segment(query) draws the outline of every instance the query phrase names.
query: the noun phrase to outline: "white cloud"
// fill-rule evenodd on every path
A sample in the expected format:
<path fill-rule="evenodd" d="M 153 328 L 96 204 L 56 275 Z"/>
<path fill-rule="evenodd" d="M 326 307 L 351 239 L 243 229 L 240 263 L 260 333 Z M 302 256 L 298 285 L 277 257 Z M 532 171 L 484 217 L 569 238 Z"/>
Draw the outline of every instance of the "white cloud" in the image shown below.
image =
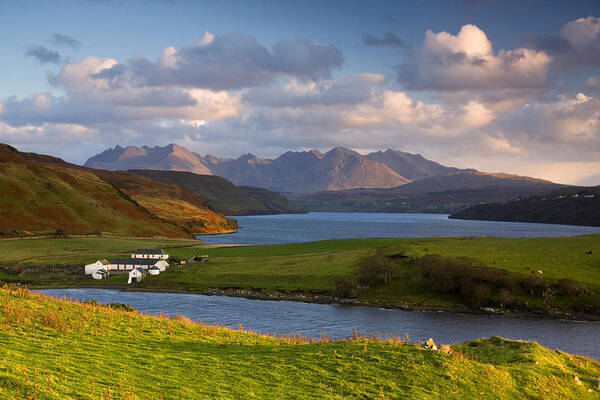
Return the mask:
<path fill-rule="evenodd" d="M 548 68 L 553 58 L 544 52 L 523 48 L 508 50 L 501 50 L 495 55 L 492 44 L 483 31 L 474 25 L 464 25 L 456 36 L 446 32 L 435 33 L 430 30 L 426 32 L 424 43 L 421 47 L 407 53 L 402 64 L 398 68 L 398 79 L 406 88 L 416 90 L 455 91 L 473 91 L 505 89 L 545 89 L 548 85 Z"/>

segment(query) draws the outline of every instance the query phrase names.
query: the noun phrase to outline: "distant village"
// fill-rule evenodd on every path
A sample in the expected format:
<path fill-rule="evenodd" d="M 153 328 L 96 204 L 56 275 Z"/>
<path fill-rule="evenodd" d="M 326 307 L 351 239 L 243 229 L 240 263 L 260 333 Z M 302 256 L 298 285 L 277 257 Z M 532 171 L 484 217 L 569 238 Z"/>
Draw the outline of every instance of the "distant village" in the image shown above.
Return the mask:
<path fill-rule="evenodd" d="M 129 271 L 128 284 L 136 283 L 145 278 L 147 274 L 154 275 L 158 275 L 166 270 L 169 265 L 167 261 L 170 256 L 161 249 L 139 249 L 132 253 L 130 258 L 113 258 L 110 262 L 105 259 L 98 260 L 94 263 L 85 265 L 85 276 L 90 275 L 95 280 L 103 279 L 110 275 L 110 271 L 119 271 L 124 272 Z"/>

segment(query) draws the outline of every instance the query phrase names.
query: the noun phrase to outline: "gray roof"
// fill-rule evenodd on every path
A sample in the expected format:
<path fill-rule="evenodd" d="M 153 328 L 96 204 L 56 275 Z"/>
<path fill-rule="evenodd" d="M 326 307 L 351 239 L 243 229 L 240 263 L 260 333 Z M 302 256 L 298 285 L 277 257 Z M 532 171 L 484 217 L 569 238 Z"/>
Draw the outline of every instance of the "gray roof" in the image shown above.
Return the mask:
<path fill-rule="evenodd" d="M 134 269 L 144 274 L 146 274 L 146 270 L 142 268 L 138 268 L 140 267 Z"/>
<path fill-rule="evenodd" d="M 135 251 L 134 250 L 133 254 L 167 254 L 161 249 L 139 249 Z"/>
<path fill-rule="evenodd" d="M 132 258 L 115 258 L 111 260 L 111 264 L 116 264 L 137 265 L 153 265 L 160 261 L 161 260 L 155 259 L 154 259 Z"/>

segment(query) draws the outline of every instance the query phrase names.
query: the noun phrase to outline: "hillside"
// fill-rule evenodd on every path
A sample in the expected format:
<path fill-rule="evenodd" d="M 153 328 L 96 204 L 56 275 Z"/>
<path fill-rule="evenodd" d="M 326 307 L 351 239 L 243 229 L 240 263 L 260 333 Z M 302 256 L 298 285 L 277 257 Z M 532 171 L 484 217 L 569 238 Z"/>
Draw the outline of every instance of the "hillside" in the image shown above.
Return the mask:
<path fill-rule="evenodd" d="M 136 175 L 118 172 L 100 171 L 73 165 L 56 158 L 32 153 L 23 153 L 9 146 L 0 144 L 0 185 L 3 190 L 0 200 L 0 237 L 47 235 L 107 234 L 146 237 L 158 236 L 188 238 L 194 233 L 230 232 L 235 229 L 235 221 L 226 219 L 206 208 L 207 200 L 185 189 L 172 185 L 154 182 Z"/>
<path fill-rule="evenodd" d="M 506 202 L 481 204 L 470 207 L 453 214 L 449 218 L 459 219 L 525 222 L 545 223 L 592 226 L 600 226 L 600 186 L 587 188 L 572 188 L 562 189 L 539 195 Z"/>
<path fill-rule="evenodd" d="M 222 177 L 207 175 L 201 175 L 189 172 L 150 170 L 131 170 L 127 172 L 149 178 L 155 181 L 170 183 L 186 188 L 208 200 L 208 207 L 224 215 L 259 215 L 268 214 L 301 213 L 305 211 L 295 206 L 280 194 L 259 188 L 245 186 L 240 188 Z"/>
<path fill-rule="evenodd" d="M 447 174 L 420 179 L 395 188 L 381 189 L 360 189 L 341 191 L 326 191 L 310 194 L 296 194 L 288 196 L 294 203 L 310 211 L 342 211 L 365 212 L 419 212 L 452 213 L 481 202 L 504 201 L 511 200 L 520 196 L 529 196 L 555 189 L 562 186 L 548 181 L 526 177 L 504 174 L 492 174 L 475 171 L 460 171 Z"/>
<path fill-rule="evenodd" d="M 97 304 L 89 304 L 54 299 L 19 288 L 0 288 L 0 384 L 0 397 L 7 399 L 108 399 L 289 398 L 300 399 L 323 398 L 440 398 L 453 399 L 476 398 L 570 398 L 587 399 L 597 398 L 598 390 L 595 380 L 600 373 L 600 363 L 590 359 L 544 348 L 537 343 L 512 341 L 494 337 L 431 350 L 395 336 L 387 340 L 362 337 L 341 341 L 293 336 L 280 338 L 217 326 L 195 323 L 184 317 L 153 317 Z"/>

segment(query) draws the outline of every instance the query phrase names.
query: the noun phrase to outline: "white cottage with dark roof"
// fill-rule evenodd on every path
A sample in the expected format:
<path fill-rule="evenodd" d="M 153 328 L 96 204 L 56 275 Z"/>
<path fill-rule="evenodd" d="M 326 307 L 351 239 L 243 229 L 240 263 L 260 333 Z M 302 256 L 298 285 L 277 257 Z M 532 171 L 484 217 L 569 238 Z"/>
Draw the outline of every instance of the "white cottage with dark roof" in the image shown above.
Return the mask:
<path fill-rule="evenodd" d="M 141 268 L 135 268 L 129 272 L 128 284 L 140 282 L 146 275 L 147 273 L 145 269 Z"/>
<path fill-rule="evenodd" d="M 154 259 L 161 259 L 165 260 L 169 258 L 169 255 L 166 253 L 161 249 L 139 249 L 137 250 L 131 254 L 131 258 Z"/>

